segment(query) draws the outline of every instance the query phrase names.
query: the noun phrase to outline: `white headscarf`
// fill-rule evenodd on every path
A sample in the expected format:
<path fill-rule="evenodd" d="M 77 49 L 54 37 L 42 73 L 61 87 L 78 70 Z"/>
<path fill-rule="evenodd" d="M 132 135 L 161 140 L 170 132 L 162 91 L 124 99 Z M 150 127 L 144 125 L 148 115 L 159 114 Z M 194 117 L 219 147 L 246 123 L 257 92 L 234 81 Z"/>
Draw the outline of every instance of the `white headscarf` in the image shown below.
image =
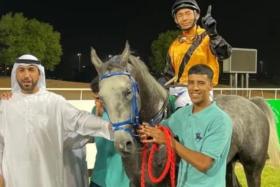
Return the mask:
<path fill-rule="evenodd" d="M 16 59 L 15 63 L 14 63 L 11 75 L 11 85 L 12 91 L 13 93 L 20 92 L 21 92 L 21 89 L 16 79 L 16 71 L 19 66 L 28 66 L 32 64 L 33 65 L 37 66 L 40 72 L 40 76 L 37 85 L 40 91 L 41 90 L 46 90 L 45 72 L 43 67 L 37 57 L 34 56 L 29 54 L 26 54 L 21 56 L 17 59 Z"/>

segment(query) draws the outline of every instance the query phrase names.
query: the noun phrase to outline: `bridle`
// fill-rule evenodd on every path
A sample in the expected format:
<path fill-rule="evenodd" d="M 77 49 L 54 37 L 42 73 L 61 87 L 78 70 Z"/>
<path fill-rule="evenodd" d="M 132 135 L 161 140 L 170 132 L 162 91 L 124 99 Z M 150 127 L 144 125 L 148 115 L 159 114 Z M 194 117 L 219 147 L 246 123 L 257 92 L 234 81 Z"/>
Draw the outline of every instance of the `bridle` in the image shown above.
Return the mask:
<path fill-rule="evenodd" d="M 106 79 L 110 77 L 116 76 L 120 76 L 124 75 L 128 77 L 132 84 L 131 85 L 132 98 L 131 105 L 131 112 L 130 117 L 126 120 L 120 122 L 114 123 L 112 123 L 112 127 L 114 131 L 123 130 L 127 131 L 132 134 L 133 133 L 131 128 L 128 128 L 127 125 L 131 125 L 136 128 L 140 125 L 140 110 L 137 104 L 137 95 L 139 95 L 139 91 L 138 84 L 135 80 L 131 75 L 131 74 L 125 71 L 121 72 L 109 72 L 104 74 L 100 77 L 100 81 Z"/>
<path fill-rule="evenodd" d="M 127 76 L 131 82 L 131 89 L 132 95 L 131 106 L 131 110 L 130 117 L 126 120 L 120 122 L 112 123 L 112 127 L 114 131 L 123 130 L 128 132 L 135 137 L 136 136 L 137 136 L 134 130 L 138 128 L 141 123 L 140 114 L 140 108 L 137 103 L 137 95 L 139 95 L 139 88 L 138 84 L 129 72 L 125 71 L 121 71 L 119 72 L 108 72 L 104 74 L 100 77 L 100 81 L 114 76 Z M 160 122 L 167 114 L 167 108 L 168 100 L 167 97 L 163 105 L 159 111 L 155 114 L 149 122 L 151 125 L 156 124 Z M 132 126 L 134 128 L 128 128 L 128 125 Z"/>

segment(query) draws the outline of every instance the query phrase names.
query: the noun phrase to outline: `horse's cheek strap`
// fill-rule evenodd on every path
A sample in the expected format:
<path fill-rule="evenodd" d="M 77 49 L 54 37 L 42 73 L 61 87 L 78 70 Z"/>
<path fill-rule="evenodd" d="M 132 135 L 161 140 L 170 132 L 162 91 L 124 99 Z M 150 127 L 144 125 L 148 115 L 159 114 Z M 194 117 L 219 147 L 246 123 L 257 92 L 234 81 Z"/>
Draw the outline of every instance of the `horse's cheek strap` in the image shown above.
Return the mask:
<path fill-rule="evenodd" d="M 131 108 L 131 114 L 129 119 L 128 120 L 116 123 L 112 123 L 113 129 L 115 131 L 120 130 L 124 130 L 129 132 L 134 136 L 129 128 L 124 128 L 122 127 L 128 124 L 131 124 L 137 128 L 140 124 L 140 111 L 138 110 L 137 101 L 137 93 L 139 93 L 139 90 L 137 82 L 134 79 L 128 72 L 108 72 L 110 73 L 106 73 L 101 76 L 100 79 L 101 80 L 114 76 L 124 75 L 128 76 L 132 83 L 131 87 L 133 95 L 132 99 Z"/>

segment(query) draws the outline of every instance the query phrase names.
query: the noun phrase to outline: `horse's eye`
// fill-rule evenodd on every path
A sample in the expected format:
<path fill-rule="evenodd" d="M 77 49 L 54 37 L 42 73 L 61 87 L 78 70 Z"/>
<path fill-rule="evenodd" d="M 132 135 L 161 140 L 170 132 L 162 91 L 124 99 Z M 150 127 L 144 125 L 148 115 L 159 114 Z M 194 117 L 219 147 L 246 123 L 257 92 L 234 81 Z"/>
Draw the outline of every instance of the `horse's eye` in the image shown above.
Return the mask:
<path fill-rule="evenodd" d="M 126 97 L 130 97 L 132 92 L 131 91 L 129 88 L 127 91 L 126 89 L 125 96 Z"/>

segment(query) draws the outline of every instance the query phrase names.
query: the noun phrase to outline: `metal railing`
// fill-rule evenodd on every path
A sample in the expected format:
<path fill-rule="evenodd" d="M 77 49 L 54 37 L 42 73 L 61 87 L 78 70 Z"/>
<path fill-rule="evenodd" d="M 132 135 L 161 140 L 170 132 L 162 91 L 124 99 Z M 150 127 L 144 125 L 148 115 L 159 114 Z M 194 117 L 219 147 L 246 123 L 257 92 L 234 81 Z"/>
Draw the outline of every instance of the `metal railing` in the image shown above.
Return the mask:
<path fill-rule="evenodd" d="M 280 98 L 280 94 L 278 97 L 278 93 L 280 90 L 280 88 L 214 88 L 214 90 L 215 94 L 219 94 L 234 95 L 240 95 L 249 98 L 256 96 L 260 96 L 265 98 L 268 99 L 276 99 Z"/>
<path fill-rule="evenodd" d="M 47 88 L 47 90 L 52 91 L 76 91 L 80 92 L 79 97 L 80 100 L 84 100 L 83 99 L 84 92 L 91 92 L 91 89 L 87 88 Z"/>
<path fill-rule="evenodd" d="M 278 93 L 280 90 L 280 88 L 214 88 L 214 94 L 236 95 L 240 95 L 249 98 L 256 96 L 260 96 L 265 98 L 268 99 L 280 99 L 280 95 Z M 89 88 L 47 88 L 47 90 L 63 95 L 66 99 L 74 99 L 70 97 L 75 97 L 76 99 L 81 100 L 92 99 L 91 96 L 91 89 Z M 10 91 L 12 89 L 8 88 L 0 88 L 0 92 Z"/>

